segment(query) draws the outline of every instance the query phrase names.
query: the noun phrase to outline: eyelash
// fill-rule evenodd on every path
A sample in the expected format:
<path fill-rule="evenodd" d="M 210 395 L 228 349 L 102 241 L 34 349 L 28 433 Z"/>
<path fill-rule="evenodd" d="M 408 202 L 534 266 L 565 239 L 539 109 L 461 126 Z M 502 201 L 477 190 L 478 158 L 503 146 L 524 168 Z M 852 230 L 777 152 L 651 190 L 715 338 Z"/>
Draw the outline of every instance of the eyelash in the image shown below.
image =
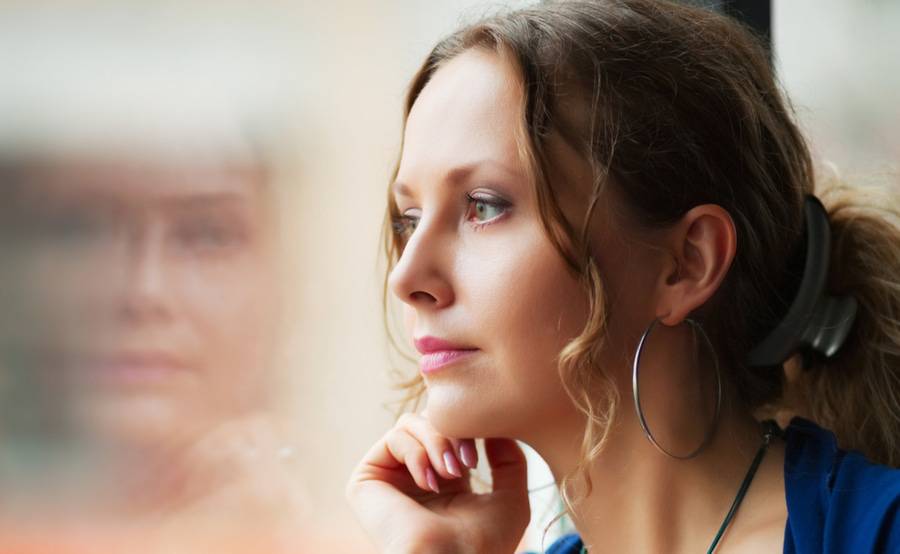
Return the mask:
<path fill-rule="evenodd" d="M 408 238 L 408 235 L 411 235 L 414 230 L 415 218 L 403 215 L 401 215 L 393 219 L 392 224 L 393 233 L 397 236 L 404 239 Z"/>
<path fill-rule="evenodd" d="M 474 230 L 480 230 L 499 221 L 505 217 L 512 205 L 509 201 L 493 195 L 482 195 L 480 196 L 467 193 L 467 216 L 475 203 L 481 203 L 491 207 L 503 211 L 500 214 L 486 221 L 481 222 L 472 220 L 467 217 L 467 221 L 472 225 Z M 393 232 L 402 238 L 408 238 L 414 231 L 418 223 L 419 217 L 401 215 L 393 219 L 392 224 Z"/>
<path fill-rule="evenodd" d="M 472 224 L 474 229 L 478 230 L 486 227 L 499 221 L 505 217 L 511 207 L 511 203 L 506 200 L 496 196 L 490 195 L 479 196 L 468 193 L 466 195 L 468 200 L 467 213 L 477 203 L 481 203 L 501 211 L 500 214 L 486 221 L 480 222 L 467 219 Z"/>

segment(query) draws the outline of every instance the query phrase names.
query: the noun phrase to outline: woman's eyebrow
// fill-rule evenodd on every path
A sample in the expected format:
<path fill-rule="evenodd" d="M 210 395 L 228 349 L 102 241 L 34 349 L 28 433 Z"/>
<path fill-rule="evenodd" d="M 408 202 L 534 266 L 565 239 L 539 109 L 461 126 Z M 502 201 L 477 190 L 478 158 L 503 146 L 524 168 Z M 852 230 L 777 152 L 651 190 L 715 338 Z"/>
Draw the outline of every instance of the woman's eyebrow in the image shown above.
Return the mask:
<path fill-rule="evenodd" d="M 490 158 L 486 158 L 479 160 L 459 165 L 447 171 L 441 180 L 442 183 L 447 183 L 451 185 L 456 185 L 463 182 L 479 169 L 484 168 L 489 168 L 500 171 L 514 178 L 522 178 L 521 172 L 517 171 L 503 163 Z M 394 196 L 411 198 L 415 196 L 411 187 L 407 184 L 400 181 L 396 181 L 390 186 Z"/>
<path fill-rule="evenodd" d="M 242 192 L 234 191 L 227 191 L 215 192 L 212 191 L 208 192 L 192 192 L 177 194 L 173 194 L 163 197 L 159 203 L 168 208 L 183 209 L 216 208 L 214 207 L 232 206 L 246 204 L 251 200 L 251 195 Z"/>
<path fill-rule="evenodd" d="M 409 197 L 413 196 L 409 186 L 404 183 L 396 181 L 391 185 L 391 192 L 396 196 Z"/>

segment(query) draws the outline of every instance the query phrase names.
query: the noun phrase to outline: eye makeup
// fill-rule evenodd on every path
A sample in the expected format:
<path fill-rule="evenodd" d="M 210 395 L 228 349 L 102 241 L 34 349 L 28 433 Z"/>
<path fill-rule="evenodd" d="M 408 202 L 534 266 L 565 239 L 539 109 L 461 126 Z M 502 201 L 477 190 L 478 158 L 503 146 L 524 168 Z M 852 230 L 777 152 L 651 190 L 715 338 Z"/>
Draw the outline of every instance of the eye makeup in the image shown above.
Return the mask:
<path fill-rule="evenodd" d="M 481 229 L 506 218 L 513 206 L 512 202 L 494 193 L 481 190 L 465 193 L 465 207 L 464 218 L 466 222 L 470 223 L 475 230 Z M 421 208 L 408 208 L 399 215 L 392 218 L 391 225 L 393 233 L 402 241 L 407 241 L 417 227 L 422 213 Z"/>
<path fill-rule="evenodd" d="M 478 229 L 483 228 L 504 218 L 509 212 L 512 207 L 512 203 L 505 199 L 497 195 L 483 191 L 477 191 L 466 195 L 468 200 L 468 208 L 466 216 L 467 221 L 471 222 Z"/>

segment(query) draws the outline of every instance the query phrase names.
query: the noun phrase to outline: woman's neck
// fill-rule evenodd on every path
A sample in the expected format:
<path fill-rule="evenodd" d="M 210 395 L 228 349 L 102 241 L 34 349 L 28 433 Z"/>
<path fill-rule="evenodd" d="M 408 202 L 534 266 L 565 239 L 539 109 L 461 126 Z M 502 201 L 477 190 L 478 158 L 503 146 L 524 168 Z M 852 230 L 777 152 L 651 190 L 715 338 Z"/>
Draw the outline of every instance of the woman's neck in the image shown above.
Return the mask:
<path fill-rule="evenodd" d="M 589 550 L 597 552 L 698 552 L 706 550 L 721 525 L 762 442 L 761 426 L 749 415 L 723 413 L 712 440 L 696 457 L 686 460 L 675 459 L 660 452 L 645 437 L 633 412 L 624 404 L 619 412 L 603 451 L 590 467 L 592 489 L 589 495 L 577 501 L 579 488 L 574 489 L 576 500 L 574 522 Z M 770 447 L 722 543 L 733 547 L 766 544 L 782 540 L 786 514 L 783 479 L 783 446 L 777 439 Z M 581 456 L 580 441 L 570 439 L 581 435 L 577 428 L 562 433 L 558 429 L 544 440 L 529 441 L 548 463 L 558 482 L 574 471 Z M 563 443 L 559 437 L 571 438 Z"/>

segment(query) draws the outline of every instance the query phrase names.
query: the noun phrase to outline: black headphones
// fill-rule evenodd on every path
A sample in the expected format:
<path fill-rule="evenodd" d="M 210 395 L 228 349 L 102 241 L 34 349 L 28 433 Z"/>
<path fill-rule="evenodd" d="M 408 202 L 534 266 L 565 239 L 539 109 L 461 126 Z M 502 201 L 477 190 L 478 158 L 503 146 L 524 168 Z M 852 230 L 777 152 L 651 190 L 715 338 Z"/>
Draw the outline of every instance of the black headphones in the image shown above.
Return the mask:
<path fill-rule="evenodd" d="M 750 366 L 769 366 L 780 365 L 797 351 L 804 356 L 804 367 L 810 358 L 832 358 L 845 342 L 854 323 L 858 309 L 858 301 L 852 296 L 833 296 L 825 293 L 831 247 L 830 227 L 827 212 L 819 199 L 812 195 L 806 195 L 804 206 L 806 222 L 806 256 L 803 274 L 795 297 L 785 316 L 766 337 L 750 350 L 745 362 Z"/>

